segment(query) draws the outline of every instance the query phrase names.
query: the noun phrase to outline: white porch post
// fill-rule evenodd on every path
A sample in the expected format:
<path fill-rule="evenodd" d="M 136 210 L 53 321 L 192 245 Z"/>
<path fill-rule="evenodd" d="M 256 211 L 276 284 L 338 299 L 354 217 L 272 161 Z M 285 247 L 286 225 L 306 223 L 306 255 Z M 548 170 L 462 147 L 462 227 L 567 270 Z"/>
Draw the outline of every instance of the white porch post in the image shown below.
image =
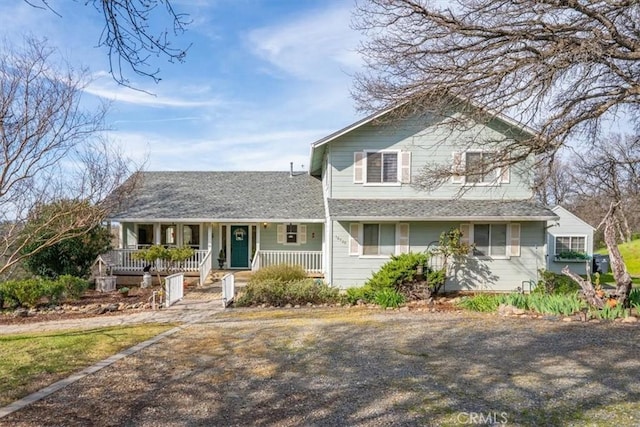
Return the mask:
<path fill-rule="evenodd" d="M 160 244 L 161 242 L 161 227 L 160 223 L 155 223 L 153 224 L 154 230 L 154 244 Z"/>
<path fill-rule="evenodd" d="M 209 223 L 207 225 L 207 250 L 210 251 L 212 250 L 212 244 L 213 234 L 212 225 L 213 224 Z"/>

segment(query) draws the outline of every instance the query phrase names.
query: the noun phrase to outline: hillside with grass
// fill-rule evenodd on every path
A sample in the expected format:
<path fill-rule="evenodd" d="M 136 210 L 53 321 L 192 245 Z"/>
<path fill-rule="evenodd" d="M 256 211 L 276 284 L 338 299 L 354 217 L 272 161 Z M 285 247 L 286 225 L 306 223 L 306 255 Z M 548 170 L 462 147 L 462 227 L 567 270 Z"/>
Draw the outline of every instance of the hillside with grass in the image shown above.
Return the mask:
<path fill-rule="evenodd" d="M 632 276 L 636 277 L 640 276 L 640 238 L 627 243 L 623 243 L 618 246 L 626 265 L 629 272 Z M 609 253 L 606 248 L 603 248 L 596 251 L 596 253 L 605 255 Z"/>

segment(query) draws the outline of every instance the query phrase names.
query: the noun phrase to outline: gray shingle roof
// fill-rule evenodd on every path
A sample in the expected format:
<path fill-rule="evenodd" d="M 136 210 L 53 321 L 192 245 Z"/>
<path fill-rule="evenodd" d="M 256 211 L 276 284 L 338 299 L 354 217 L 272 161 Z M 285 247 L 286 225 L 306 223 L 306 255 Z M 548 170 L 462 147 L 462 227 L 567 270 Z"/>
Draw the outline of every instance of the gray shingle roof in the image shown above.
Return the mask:
<path fill-rule="evenodd" d="M 379 220 L 383 219 L 394 220 L 521 220 L 549 220 L 558 218 L 550 209 L 527 200 L 470 200 L 458 199 L 452 200 L 438 199 L 329 199 L 328 204 L 331 218 L 337 220 Z"/>
<path fill-rule="evenodd" d="M 303 172 L 296 172 L 291 178 L 289 172 L 235 172 L 143 172 L 138 187 L 126 209 L 111 215 L 112 220 L 172 219 L 177 220 L 197 219 L 202 221 L 231 220 L 324 220 L 324 210 L 321 181 Z"/>

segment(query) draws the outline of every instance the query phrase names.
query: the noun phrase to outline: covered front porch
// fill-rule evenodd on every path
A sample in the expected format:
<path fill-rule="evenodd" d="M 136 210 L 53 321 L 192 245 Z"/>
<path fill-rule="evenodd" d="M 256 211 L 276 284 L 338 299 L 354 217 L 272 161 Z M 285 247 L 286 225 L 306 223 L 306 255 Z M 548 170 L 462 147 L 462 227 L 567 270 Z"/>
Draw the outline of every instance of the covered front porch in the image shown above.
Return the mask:
<path fill-rule="evenodd" d="M 119 248 L 112 250 L 103 257 L 108 263 L 114 275 L 141 275 L 146 265 L 145 261 L 135 259 L 134 254 L 138 251 L 157 244 L 169 247 L 177 247 L 190 246 L 195 253 L 188 259 L 173 266 L 174 270 L 179 270 L 199 276 L 202 284 L 213 269 L 242 270 L 254 270 L 282 263 L 300 265 L 311 275 L 318 276 L 324 275 L 323 236 L 323 223 L 239 222 L 124 222 L 120 224 Z M 165 265 L 159 260 L 153 268 L 166 272 Z"/>

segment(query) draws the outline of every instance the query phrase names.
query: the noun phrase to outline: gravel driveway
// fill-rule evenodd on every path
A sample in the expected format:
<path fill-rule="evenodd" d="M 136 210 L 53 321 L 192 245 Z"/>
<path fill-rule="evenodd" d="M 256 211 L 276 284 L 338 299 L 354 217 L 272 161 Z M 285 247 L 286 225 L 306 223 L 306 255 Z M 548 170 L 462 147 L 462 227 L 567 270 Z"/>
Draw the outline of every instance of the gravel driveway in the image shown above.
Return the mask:
<path fill-rule="evenodd" d="M 461 313 L 390 312 L 377 310 L 316 308 L 292 310 L 232 310 L 213 315 L 146 349 L 88 377 L 0 421 L 0 426 L 293 426 L 467 425 L 477 424 L 540 425 L 640 425 L 640 348 L 637 325 L 564 322 L 539 319 L 520 319 Z"/>

